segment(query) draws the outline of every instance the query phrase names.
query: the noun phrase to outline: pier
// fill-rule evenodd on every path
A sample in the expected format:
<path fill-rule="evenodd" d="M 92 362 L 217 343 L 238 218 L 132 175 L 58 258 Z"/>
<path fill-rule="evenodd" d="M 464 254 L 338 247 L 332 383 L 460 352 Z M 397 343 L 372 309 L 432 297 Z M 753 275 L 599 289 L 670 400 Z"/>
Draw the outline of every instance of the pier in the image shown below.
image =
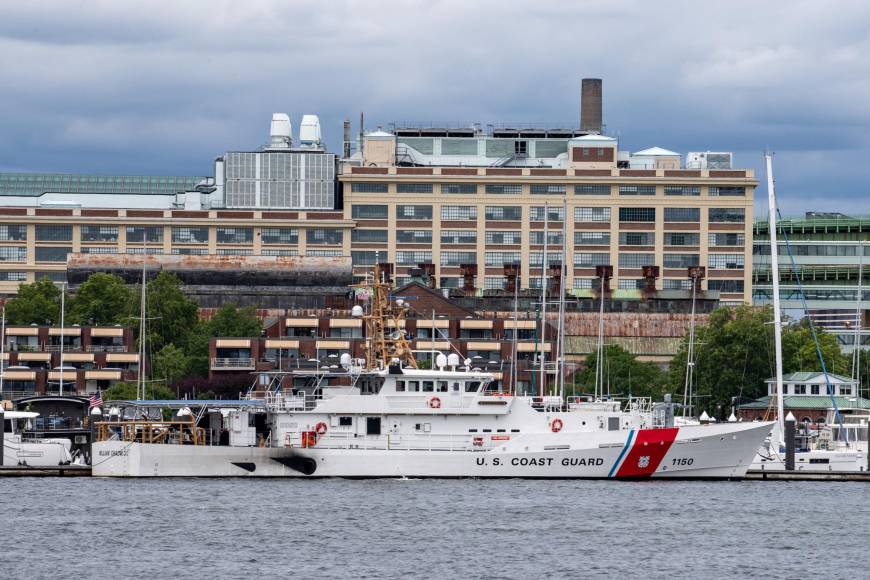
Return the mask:
<path fill-rule="evenodd" d="M 91 477 L 91 466 L 69 465 L 62 466 L 46 467 L 16 466 L 0 466 L 0 477 Z"/>

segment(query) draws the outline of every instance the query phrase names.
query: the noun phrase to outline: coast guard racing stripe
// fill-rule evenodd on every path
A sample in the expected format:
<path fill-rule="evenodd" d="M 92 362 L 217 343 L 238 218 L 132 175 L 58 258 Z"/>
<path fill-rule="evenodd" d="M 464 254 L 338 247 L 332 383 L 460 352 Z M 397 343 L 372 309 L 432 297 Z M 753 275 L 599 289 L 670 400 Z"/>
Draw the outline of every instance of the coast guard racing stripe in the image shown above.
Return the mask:
<path fill-rule="evenodd" d="M 615 477 L 620 478 L 639 478 L 651 476 L 656 470 L 676 438 L 679 428 L 664 428 L 662 429 L 646 429 L 638 431 L 634 443 L 619 468 Z"/>

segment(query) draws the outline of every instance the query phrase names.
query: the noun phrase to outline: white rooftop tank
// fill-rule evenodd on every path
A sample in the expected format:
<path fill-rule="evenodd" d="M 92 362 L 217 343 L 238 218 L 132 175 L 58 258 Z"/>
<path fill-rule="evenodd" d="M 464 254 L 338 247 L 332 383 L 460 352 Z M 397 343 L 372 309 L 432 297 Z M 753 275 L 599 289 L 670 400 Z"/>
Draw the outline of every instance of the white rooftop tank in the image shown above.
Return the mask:
<path fill-rule="evenodd" d="M 288 115 L 284 113 L 274 113 L 272 116 L 270 131 L 270 148 L 289 148 L 292 141 L 292 127 L 290 119 Z"/>
<path fill-rule="evenodd" d="M 300 146 L 305 147 L 319 147 L 321 143 L 321 129 L 318 115 L 304 115 L 301 122 L 299 136 Z"/>

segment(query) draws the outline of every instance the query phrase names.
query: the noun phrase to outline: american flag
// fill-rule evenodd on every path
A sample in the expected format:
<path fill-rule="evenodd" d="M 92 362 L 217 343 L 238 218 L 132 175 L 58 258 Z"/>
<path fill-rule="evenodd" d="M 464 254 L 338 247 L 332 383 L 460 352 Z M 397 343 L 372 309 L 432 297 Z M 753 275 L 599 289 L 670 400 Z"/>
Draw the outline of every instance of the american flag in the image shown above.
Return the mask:
<path fill-rule="evenodd" d="M 101 406 L 103 402 L 100 391 L 92 394 L 89 398 L 89 402 L 90 408 Z"/>

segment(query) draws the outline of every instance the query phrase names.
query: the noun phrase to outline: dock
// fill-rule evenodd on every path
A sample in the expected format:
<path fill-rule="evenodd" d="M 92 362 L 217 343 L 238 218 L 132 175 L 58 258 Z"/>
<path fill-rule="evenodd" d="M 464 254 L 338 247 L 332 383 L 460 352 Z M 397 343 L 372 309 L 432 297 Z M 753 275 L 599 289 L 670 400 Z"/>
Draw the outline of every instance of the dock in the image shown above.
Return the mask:
<path fill-rule="evenodd" d="M 857 481 L 870 482 L 870 471 L 813 471 L 793 470 L 787 471 L 781 470 L 777 471 L 769 470 L 749 470 L 744 479 L 748 480 L 773 481 Z"/>
<path fill-rule="evenodd" d="M 62 465 L 64 466 L 44 467 L 18 466 L 0 466 L 0 477 L 91 477 L 91 467 L 78 465 Z"/>

